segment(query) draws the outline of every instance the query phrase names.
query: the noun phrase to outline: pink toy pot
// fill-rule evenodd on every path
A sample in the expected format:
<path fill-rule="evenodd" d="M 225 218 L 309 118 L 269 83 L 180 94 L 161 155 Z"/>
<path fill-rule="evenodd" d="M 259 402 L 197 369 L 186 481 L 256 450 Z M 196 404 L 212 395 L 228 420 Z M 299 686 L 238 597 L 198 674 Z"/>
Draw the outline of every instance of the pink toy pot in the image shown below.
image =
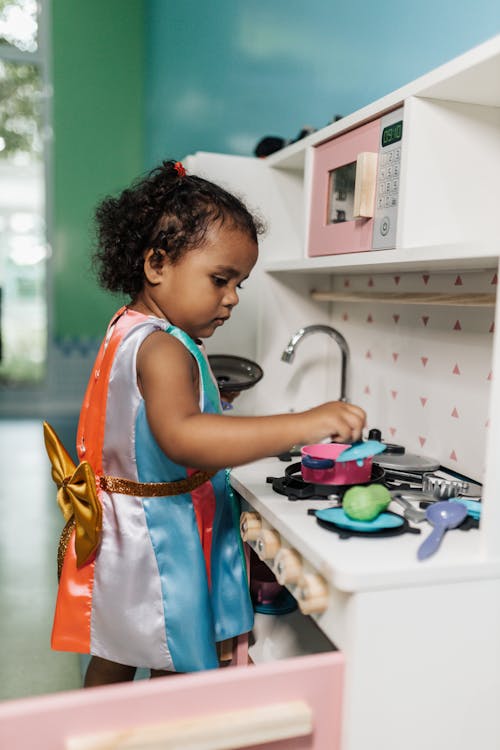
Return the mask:
<path fill-rule="evenodd" d="M 371 477 L 373 457 L 372 456 L 359 460 L 354 460 L 337 463 L 336 458 L 345 450 L 351 447 L 350 445 L 335 443 L 329 444 L 317 444 L 304 446 L 301 450 L 302 457 L 301 472 L 304 481 L 320 484 L 342 485 L 361 484 L 369 481 Z"/>

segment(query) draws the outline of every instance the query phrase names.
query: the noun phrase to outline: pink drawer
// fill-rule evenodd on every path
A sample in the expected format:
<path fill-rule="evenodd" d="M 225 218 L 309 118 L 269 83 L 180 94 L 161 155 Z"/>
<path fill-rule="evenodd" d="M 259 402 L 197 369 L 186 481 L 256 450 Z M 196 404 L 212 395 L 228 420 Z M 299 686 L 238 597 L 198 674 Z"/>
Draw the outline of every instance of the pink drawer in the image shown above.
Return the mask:
<path fill-rule="evenodd" d="M 338 652 L 289 659 L 269 664 L 245 667 L 230 667 L 203 673 L 177 676 L 5 702 L 0 707 L 0 747 L 21 750 L 102 750 L 111 746 L 117 750 L 125 746 L 125 740 L 134 729 L 141 742 L 151 725 L 161 725 L 162 743 L 181 733 L 179 748 L 183 746 L 183 731 L 200 731 L 207 748 L 224 747 L 228 745 L 208 743 L 215 725 L 226 727 L 233 721 L 242 747 L 295 750 L 339 750 L 344 666 L 343 656 Z M 103 738 L 90 742 L 89 734 L 120 733 L 119 737 Z M 157 744 L 146 747 L 170 747 L 175 745 Z M 272 717 L 271 725 L 265 715 L 265 708 Z"/>

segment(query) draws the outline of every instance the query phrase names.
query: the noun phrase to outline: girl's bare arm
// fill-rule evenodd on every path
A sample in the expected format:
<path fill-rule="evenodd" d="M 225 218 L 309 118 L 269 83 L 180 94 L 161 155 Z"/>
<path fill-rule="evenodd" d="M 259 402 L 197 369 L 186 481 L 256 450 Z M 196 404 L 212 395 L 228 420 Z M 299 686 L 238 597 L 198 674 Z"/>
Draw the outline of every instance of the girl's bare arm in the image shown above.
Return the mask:
<path fill-rule="evenodd" d="M 216 469 L 235 466 L 286 451 L 294 444 L 313 443 L 330 436 L 341 442 L 350 442 L 360 438 L 365 421 L 365 412 L 355 405 L 338 402 L 330 402 L 303 412 L 259 417 L 239 417 L 205 414 L 200 412 L 193 374 L 193 359 L 184 346 L 173 337 L 157 332 L 148 337 L 139 350 L 137 362 L 139 388 L 144 396 L 148 421 L 155 439 L 164 452 L 174 461 L 182 465 L 206 469 Z"/>

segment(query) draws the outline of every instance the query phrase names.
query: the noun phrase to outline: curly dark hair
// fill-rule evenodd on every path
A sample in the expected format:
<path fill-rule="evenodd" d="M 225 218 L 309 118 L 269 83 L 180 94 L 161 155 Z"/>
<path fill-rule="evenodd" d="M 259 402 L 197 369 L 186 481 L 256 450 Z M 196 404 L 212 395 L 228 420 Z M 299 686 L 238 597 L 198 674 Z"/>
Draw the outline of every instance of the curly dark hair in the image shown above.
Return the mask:
<path fill-rule="evenodd" d="M 243 231 L 255 242 L 264 229 L 262 222 L 251 214 L 241 200 L 221 187 L 201 177 L 185 174 L 182 167 L 171 160 L 166 161 L 135 182 L 118 196 L 105 198 L 96 209 L 97 248 L 93 255 L 93 263 L 100 285 L 109 291 L 126 293 L 133 299 L 144 286 L 143 258 L 145 250 L 151 248 L 166 251 L 169 263 L 176 264 L 186 252 L 201 245 L 210 227 L 216 223 L 231 222 L 233 226 Z"/>

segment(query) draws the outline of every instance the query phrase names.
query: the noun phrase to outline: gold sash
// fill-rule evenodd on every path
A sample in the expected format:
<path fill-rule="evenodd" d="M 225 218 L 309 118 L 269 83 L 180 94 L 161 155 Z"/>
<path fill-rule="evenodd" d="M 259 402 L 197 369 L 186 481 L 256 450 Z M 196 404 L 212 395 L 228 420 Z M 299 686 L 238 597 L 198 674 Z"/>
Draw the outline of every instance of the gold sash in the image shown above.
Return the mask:
<path fill-rule="evenodd" d="M 84 566 L 92 558 L 99 544 L 102 528 L 102 507 L 97 493 L 95 472 L 87 461 L 82 461 L 77 467 L 63 445 L 54 429 L 47 422 L 43 423 L 45 445 L 52 467 L 52 477 L 57 487 L 57 501 L 66 522 L 61 540 L 66 546 L 73 526 L 75 526 L 75 549 L 78 567 Z M 185 479 L 171 482 L 153 483 L 142 483 L 117 477 L 105 476 L 98 477 L 99 487 L 105 491 L 140 497 L 157 497 L 172 496 L 191 492 L 212 477 L 216 472 L 198 471 Z"/>

